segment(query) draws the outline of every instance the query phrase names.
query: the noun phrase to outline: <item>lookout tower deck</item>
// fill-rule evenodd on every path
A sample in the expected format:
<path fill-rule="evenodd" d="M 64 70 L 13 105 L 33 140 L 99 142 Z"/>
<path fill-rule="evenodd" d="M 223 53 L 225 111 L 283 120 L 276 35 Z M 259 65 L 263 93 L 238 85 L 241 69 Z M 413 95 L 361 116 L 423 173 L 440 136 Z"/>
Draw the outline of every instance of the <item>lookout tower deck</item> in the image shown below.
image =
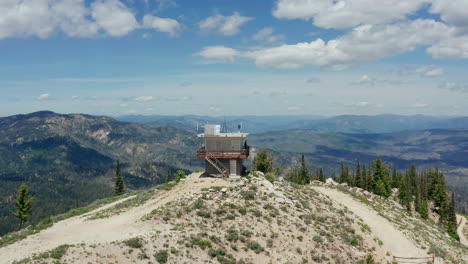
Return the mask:
<path fill-rule="evenodd" d="M 230 133 L 226 132 L 220 132 L 221 125 L 205 125 L 205 133 L 197 135 L 204 138 L 204 144 L 201 148 L 197 149 L 197 158 L 205 159 L 205 173 L 213 175 L 224 175 L 222 176 L 235 175 L 240 176 L 242 169 L 242 160 L 248 158 L 249 154 L 249 147 L 247 144 L 246 137 L 249 133 L 239 132 Z"/>

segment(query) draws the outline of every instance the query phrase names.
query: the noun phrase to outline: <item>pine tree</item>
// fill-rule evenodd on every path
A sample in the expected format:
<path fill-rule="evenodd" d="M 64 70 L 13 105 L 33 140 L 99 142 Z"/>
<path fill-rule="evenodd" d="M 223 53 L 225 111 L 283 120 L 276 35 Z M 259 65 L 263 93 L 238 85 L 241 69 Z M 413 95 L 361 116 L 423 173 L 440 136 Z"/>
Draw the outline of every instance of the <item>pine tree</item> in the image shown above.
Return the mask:
<path fill-rule="evenodd" d="M 359 160 L 357 161 L 356 170 L 355 186 L 360 188 L 364 188 L 364 181 Z"/>
<path fill-rule="evenodd" d="M 304 153 L 302 153 L 301 162 L 301 167 L 300 165 L 298 176 L 299 184 L 309 184 L 310 182 L 310 175 L 308 167 L 305 161 L 305 157 Z"/>
<path fill-rule="evenodd" d="M 340 171 L 340 178 L 339 182 L 341 183 L 345 182 L 345 171 L 343 162 L 341 162 Z"/>
<path fill-rule="evenodd" d="M 414 189 L 416 189 L 415 194 L 415 200 L 414 205 L 416 213 L 417 212 L 421 212 L 421 198 L 420 185 L 418 184 L 416 184 L 416 188 Z"/>
<path fill-rule="evenodd" d="M 124 184 L 124 180 L 121 174 L 120 163 L 119 159 L 118 161 L 117 159 L 116 168 L 115 180 L 114 191 L 114 195 L 117 196 L 121 195 L 125 193 Z"/>
<path fill-rule="evenodd" d="M 368 167 L 367 178 L 367 187 L 369 192 L 373 192 L 374 180 L 374 179 L 371 168 L 372 168 L 371 164 L 370 163 Z"/>
<path fill-rule="evenodd" d="M 362 167 L 362 172 L 363 186 L 362 188 L 366 190 L 368 190 L 368 186 L 367 183 L 368 179 L 366 167 L 364 164 Z"/>
<path fill-rule="evenodd" d="M 414 164 L 412 164 L 410 169 L 408 173 L 410 186 L 411 195 L 416 195 L 417 185 L 417 183 L 418 175 Z"/>
<path fill-rule="evenodd" d="M 447 220 L 447 230 L 448 234 L 454 238 L 459 241 L 460 239 L 457 232 L 457 226 L 458 226 L 456 217 L 455 206 L 455 202 L 454 193 L 452 193 L 451 198 L 448 202 L 447 209 L 447 214 L 446 212 L 447 217 L 446 222 Z"/>
<path fill-rule="evenodd" d="M 388 197 L 391 193 L 390 179 L 388 173 L 388 166 L 385 165 L 382 161 L 380 157 L 379 157 L 374 161 L 373 168 L 374 173 L 373 178 L 374 178 L 373 183 L 373 192 L 378 195 L 385 196 L 383 197 Z"/>
<path fill-rule="evenodd" d="M 429 194 L 429 199 L 434 201 L 435 210 L 437 214 L 439 214 L 441 220 L 443 221 L 445 218 L 447 202 L 448 201 L 447 188 L 445 181 L 445 178 L 442 172 L 437 169 L 433 170 L 431 169 L 428 173 L 430 179 Z"/>
<path fill-rule="evenodd" d="M 18 218 L 20 219 L 20 229 L 22 229 L 28 218 L 31 216 L 32 212 L 32 205 L 34 198 L 28 194 L 29 192 L 28 188 L 25 184 L 21 184 L 21 185 L 17 192 L 18 194 L 16 204 L 16 211 L 13 215 Z"/>
<path fill-rule="evenodd" d="M 407 210 L 409 213 L 411 210 L 411 197 L 409 187 L 407 173 L 404 178 L 400 181 L 399 186 L 399 192 L 398 197 L 400 201 L 400 202 Z"/>
<path fill-rule="evenodd" d="M 253 170 L 256 171 L 260 171 L 264 173 L 272 172 L 273 170 L 274 164 L 274 160 L 273 156 L 269 153 L 268 152 L 266 148 L 264 148 L 261 152 L 257 153 L 257 154 L 253 161 Z"/>
<path fill-rule="evenodd" d="M 396 167 L 393 165 L 392 175 L 391 180 L 392 178 L 392 188 L 398 188 L 398 184 L 399 185 Z"/>
<path fill-rule="evenodd" d="M 170 182 L 172 177 L 172 175 L 171 170 L 169 166 L 167 166 L 166 180 L 165 181 L 166 184 Z"/>
<path fill-rule="evenodd" d="M 322 182 L 325 182 L 325 179 L 322 168 L 319 168 L 318 174 L 319 174 L 318 180 Z"/>

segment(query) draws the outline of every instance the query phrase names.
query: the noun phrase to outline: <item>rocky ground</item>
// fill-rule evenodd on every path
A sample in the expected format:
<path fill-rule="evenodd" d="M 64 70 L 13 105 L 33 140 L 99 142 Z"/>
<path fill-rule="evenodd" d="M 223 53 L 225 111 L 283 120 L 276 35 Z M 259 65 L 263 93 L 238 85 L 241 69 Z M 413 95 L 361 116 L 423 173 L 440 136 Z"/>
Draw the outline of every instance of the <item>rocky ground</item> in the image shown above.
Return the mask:
<path fill-rule="evenodd" d="M 201 178 L 199 174 L 193 174 L 170 190 L 151 191 L 150 199 L 135 201 L 138 197 L 132 197 L 86 214 L 58 222 L 48 229 L 14 244 L 0 248 L 0 263 L 370 263 L 371 258 L 377 263 L 391 262 L 394 249 L 380 233 L 369 225 L 367 219 L 351 210 L 356 210 L 324 190 L 329 188 L 314 186 L 301 187 L 280 181 L 270 182 L 261 175 L 232 180 Z M 330 189 L 349 200 L 352 196 L 336 189 Z M 390 220 L 384 220 L 384 225 L 395 225 Z M 408 238 L 409 243 L 414 247 L 414 239 Z M 402 232 L 397 226 L 393 232 Z M 369 205 L 367 210 L 375 210 Z"/>

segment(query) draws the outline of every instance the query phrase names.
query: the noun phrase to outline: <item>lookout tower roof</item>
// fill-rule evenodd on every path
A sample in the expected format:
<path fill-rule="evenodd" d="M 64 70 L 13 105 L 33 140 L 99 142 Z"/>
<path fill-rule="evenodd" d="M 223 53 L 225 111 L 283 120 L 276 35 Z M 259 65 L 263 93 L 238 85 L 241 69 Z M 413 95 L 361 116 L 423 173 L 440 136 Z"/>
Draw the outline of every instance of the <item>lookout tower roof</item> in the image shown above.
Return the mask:
<path fill-rule="evenodd" d="M 204 133 L 200 134 L 198 134 L 198 137 L 206 137 L 204 138 L 211 137 L 218 137 L 223 138 L 221 137 L 232 138 L 244 138 L 249 134 L 240 131 L 236 132 L 220 132 L 222 126 L 218 125 L 205 125 L 204 128 Z"/>

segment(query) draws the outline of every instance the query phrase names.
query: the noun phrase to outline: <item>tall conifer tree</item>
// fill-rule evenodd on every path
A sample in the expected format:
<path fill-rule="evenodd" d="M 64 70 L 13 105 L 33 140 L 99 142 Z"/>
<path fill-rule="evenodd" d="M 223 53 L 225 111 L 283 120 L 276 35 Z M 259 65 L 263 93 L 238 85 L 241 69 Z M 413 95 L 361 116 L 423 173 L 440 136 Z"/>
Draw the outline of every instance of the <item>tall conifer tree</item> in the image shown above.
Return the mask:
<path fill-rule="evenodd" d="M 17 192 L 18 194 L 16 204 L 16 210 L 14 214 L 13 215 L 20 219 L 20 229 L 22 229 L 28 218 L 31 216 L 32 212 L 32 205 L 34 198 L 35 197 L 30 196 L 28 187 L 24 184 L 21 184 L 21 185 Z"/>
<path fill-rule="evenodd" d="M 121 161 L 117 160 L 116 167 L 115 180 L 114 191 L 114 195 L 117 196 L 121 195 L 125 193 L 124 184 L 124 180 L 122 175 L 121 174 L 120 162 Z"/>

